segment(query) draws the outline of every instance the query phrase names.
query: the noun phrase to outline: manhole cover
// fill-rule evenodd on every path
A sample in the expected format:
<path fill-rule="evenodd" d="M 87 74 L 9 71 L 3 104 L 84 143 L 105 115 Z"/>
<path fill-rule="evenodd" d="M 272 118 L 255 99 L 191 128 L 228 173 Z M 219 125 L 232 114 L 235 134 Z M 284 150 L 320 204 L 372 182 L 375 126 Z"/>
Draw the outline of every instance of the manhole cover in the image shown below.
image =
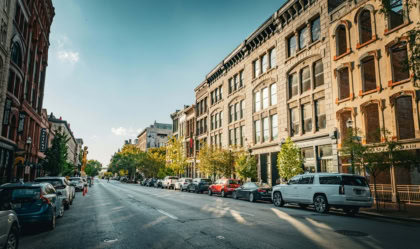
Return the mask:
<path fill-rule="evenodd" d="M 359 237 L 363 237 L 368 236 L 368 234 L 363 232 L 358 231 L 344 230 L 336 230 L 335 232 L 346 236 Z"/>

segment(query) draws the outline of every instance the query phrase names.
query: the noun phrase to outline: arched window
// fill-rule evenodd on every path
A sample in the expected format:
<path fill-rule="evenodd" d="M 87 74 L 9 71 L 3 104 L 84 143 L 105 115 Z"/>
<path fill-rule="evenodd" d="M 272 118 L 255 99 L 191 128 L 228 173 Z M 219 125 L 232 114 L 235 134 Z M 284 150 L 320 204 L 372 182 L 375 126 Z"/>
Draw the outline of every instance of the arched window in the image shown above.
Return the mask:
<path fill-rule="evenodd" d="M 341 141 L 342 143 L 345 139 L 347 135 L 347 122 L 348 120 L 352 120 L 351 115 L 351 111 L 344 111 L 340 113 L 340 125 L 341 137 Z"/>
<path fill-rule="evenodd" d="M 350 97 L 350 85 L 349 74 L 349 70 L 348 66 L 337 71 L 338 89 L 339 90 L 338 99 L 341 100 L 345 99 Z"/>
<path fill-rule="evenodd" d="M 407 43 L 406 42 L 402 42 L 395 45 L 390 48 L 391 65 L 392 71 L 392 81 L 394 82 L 398 82 L 409 78 L 410 77 L 408 67 L 408 65 Z"/>
<path fill-rule="evenodd" d="M 371 14 L 369 10 L 364 10 L 360 13 L 359 20 L 359 28 L 360 44 L 366 43 L 372 39 L 373 35 L 372 29 Z"/>
<path fill-rule="evenodd" d="M 347 42 L 346 27 L 343 25 L 339 25 L 337 29 L 335 34 L 336 36 L 336 50 L 337 56 L 339 56 L 347 52 Z"/>
<path fill-rule="evenodd" d="M 18 42 L 14 42 L 12 45 L 11 50 L 11 58 L 12 62 L 13 62 L 20 67 L 21 67 L 22 63 L 22 55 L 21 48 Z"/>
<path fill-rule="evenodd" d="M 412 97 L 410 96 L 404 96 L 397 98 L 395 101 L 395 109 L 397 129 L 398 139 L 406 139 L 415 138 L 414 120 L 413 115 L 412 101 Z"/>
<path fill-rule="evenodd" d="M 362 84 L 362 86 L 363 92 L 367 92 L 376 89 L 376 80 L 375 65 L 374 56 L 368 56 L 361 61 Z"/>
<path fill-rule="evenodd" d="M 370 104 L 364 107 L 365 129 L 366 139 L 366 143 L 375 143 L 380 142 L 380 130 L 379 111 L 379 107 L 378 103 L 370 103 Z"/>
<path fill-rule="evenodd" d="M 389 12 L 388 19 L 388 30 L 391 30 L 403 24 L 404 24 L 404 9 L 403 0 L 390 0 L 389 5 L 390 3 L 391 11 Z"/>
<path fill-rule="evenodd" d="M 15 135 L 17 124 L 17 120 L 15 115 L 13 115 L 11 119 L 10 125 L 9 136 L 8 136 L 10 140 L 14 140 L 15 139 Z"/>

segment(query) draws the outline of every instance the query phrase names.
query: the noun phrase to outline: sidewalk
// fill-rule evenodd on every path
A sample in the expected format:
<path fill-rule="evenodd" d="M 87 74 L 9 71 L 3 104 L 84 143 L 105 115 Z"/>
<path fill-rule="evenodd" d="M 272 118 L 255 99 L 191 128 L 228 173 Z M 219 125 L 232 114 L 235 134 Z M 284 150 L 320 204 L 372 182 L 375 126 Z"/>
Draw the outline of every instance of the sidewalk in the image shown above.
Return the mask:
<path fill-rule="evenodd" d="M 416 222 L 420 223 L 420 204 L 409 204 L 401 203 L 401 211 L 398 210 L 398 203 L 380 203 L 379 211 L 376 210 L 376 203 L 370 208 L 361 208 L 359 212 L 362 215 L 381 218 L 397 220 L 405 221 Z"/>

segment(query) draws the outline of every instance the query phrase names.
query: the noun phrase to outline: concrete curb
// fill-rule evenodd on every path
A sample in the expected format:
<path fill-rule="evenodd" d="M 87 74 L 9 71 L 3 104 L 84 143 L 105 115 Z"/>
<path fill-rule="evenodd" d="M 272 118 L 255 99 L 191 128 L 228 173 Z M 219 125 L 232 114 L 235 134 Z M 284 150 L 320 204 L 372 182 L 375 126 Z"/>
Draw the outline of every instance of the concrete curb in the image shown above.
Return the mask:
<path fill-rule="evenodd" d="M 407 222 L 411 222 L 420 223 L 420 218 L 406 218 L 402 217 L 390 216 L 374 213 L 365 211 L 360 211 L 359 214 L 360 215 L 372 217 L 384 219 L 394 220 Z"/>

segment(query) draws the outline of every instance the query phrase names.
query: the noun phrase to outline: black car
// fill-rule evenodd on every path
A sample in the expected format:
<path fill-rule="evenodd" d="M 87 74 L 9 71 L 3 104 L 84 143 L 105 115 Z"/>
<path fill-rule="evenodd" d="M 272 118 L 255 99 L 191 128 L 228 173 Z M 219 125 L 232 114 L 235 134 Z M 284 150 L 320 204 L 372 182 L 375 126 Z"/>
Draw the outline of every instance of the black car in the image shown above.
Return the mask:
<path fill-rule="evenodd" d="M 162 186 L 162 181 L 163 180 L 159 179 L 154 183 L 154 187 L 157 188 L 161 188 Z"/>
<path fill-rule="evenodd" d="M 209 187 L 212 183 L 210 179 L 200 178 L 194 178 L 192 182 L 188 185 L 187 190 L 189 192 L 202 193 L 209 190 L 208 189 Z"/>
<path fill-rule="evenodd" d="M 147 182 L 146 186 L 150 187 L 154 187 L 154 183 L 158 180 L 154 178 L 150 178 Z"/>
<path fill-rule="evenodd" d="M 264 200 L 271 201 L 271 197 L 272 187 L 265 183 L 249 182 L 245 183 L 245 184 L 238 188 L 236 188 L 232 195 L 233 199 L 246 199 L 250 201 L 250 202 L 254 202 L 258 200 Z"/>

